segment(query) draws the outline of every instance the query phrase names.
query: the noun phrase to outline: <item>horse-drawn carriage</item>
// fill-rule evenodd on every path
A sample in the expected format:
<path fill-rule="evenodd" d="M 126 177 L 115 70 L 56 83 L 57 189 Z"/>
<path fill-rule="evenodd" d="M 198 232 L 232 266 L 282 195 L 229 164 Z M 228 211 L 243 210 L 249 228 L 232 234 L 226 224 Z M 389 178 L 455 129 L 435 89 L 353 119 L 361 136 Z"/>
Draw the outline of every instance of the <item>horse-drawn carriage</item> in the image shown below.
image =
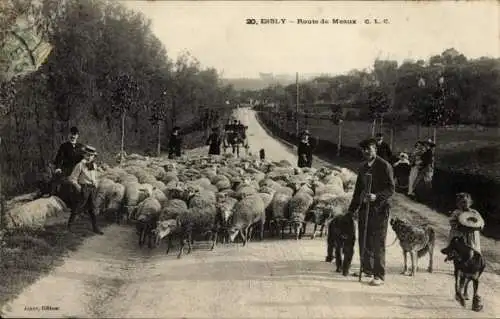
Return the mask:
<path fill-rule="evenodd" d="M 225 125 L 224 130 L 224 151 L 231 146 L 233 154 L 239 155 L 240 146 L 242 146 L 248 151 L 249 145 L 248 147 L 248 142 L 246 134 L 247 126 L 245 126 L 235 119 L 234 122 L 229 124 Z"/>

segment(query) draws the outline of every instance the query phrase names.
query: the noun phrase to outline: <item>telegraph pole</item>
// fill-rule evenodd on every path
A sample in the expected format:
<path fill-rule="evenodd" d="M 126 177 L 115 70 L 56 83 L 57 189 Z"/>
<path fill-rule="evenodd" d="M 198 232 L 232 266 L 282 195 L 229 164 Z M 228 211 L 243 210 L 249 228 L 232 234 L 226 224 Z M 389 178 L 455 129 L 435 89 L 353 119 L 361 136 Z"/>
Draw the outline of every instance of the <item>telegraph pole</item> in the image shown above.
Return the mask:
<path fill-rule="evenodd" d="M 296 113 L 296 117 L 295 121 L 296 127 L 296 135 L 298 139 L 299 133 L 299 84 L 298 80 L 299 76 L 297 71 L 296 74 Z"/>

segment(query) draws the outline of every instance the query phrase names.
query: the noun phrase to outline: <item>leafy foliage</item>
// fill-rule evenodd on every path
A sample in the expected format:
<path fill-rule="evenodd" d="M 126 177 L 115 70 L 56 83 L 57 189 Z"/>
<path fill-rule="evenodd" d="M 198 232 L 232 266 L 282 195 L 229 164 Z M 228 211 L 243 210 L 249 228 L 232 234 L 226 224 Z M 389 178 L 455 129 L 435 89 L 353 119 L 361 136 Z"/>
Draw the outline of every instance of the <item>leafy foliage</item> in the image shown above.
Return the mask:
<path fill-rule="evenodd" d="M 0 133 L 4 142 L 2 163 L 10 176 L 3 176 L 10 192 L 26 191 L 26 187 L 33 186 L 45 165 L 53 159 L 59 143 L 64 139 L 70 126 L 75 125 L 80 128 L 82 142 L 98 147 L 101 160 L 112 160 L 120 148 L 122 115 L 125 115 L 125 151 L 130 152 L 149 152 L 157 147 L 158 134 L 165 143 L 173 126 L 180 126 L 185 135 L 185 146 L 195 146 L 203 143 L 204 135 L 199 133 L 200 129 L 213 125 L 227 117 L 233 107 L 224 101 L 234 99 L 234 90 L 229 86 L 222 85 L 218 72 L 211 68 L 203 68 L 196 59 L 186 52 L 173 61 L 168 57 L 166 49 L 151 31 L 150 22 L 142 14 L 129 10 L 118 2 L 101 0 L 8 0 L 11 18 L 0 20 L 2 29 L 1 48 L 6 48 L 5 43 L 13 44 L 19 54 L 24 50 L 29 57 L 37 43 L 31 43 L 26 47 L 12 40 L 11 31 L 23 27 L 22 37 L 33 37 L 49 43 L 52 49 L 43 64 L 34 72 L 14 81 L 8 68 L 0 69 L 0 103 L 5 115 L 0 122 Z M 17 55 L 2 61 L 1 66 L 9 66 L 17 60 Z M 164 122 L 160 133 L 151 124 L 159 125 Z M 209 116 L 202 117 L 204 109 Z"/>

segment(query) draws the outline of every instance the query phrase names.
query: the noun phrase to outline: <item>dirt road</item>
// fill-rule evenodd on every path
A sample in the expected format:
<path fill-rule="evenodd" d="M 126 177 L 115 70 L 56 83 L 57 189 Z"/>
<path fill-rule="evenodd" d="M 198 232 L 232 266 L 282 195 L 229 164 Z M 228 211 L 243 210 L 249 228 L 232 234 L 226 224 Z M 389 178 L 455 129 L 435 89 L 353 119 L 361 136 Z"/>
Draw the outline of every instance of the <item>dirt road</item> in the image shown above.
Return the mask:
<path fill-rule="evenodd" d="M 135 231 L 131 227 L 114 225 L 107 228 L 104 236 L 96 236 L 89 239 L 59 267 L 25 291 L 15 300 L 3 309 L 5 317 L 43 317 L 214 318 L 282 318 L 387 317 L 465 318 L 482 317 L 500 317 L 500 305 L 498 288 L 499 276 L 487 272 L 482 278 L 480 293 L 484 298 L 485 308 L 482 313 L 477 313 L 460 307 L 453 299 L 453 280 L 450 274 L 450 265 L 444 263 L 439 251 L 443 245 L 438 245 L 434 259 L 435 273 L 419 272 L 415 278 L 400 276 L 402 257 L 398 243 L 391 245 L 395 235 L 390 231 L 388 238 L 387 258 L 388 272 L 385 286 L 373 287 L 358 283 L 356 278 L 345 278 L 333 272 L 333 266 L 324 262 L 325 244 L 323 239 L 284 240 L 253 242 L 247 247 L 233 246 L 220 247 L 214 252 L 208 251 L 206 246 L 197 244 L 193 253 L 178 261 L 173 254 L 165 256 L 162 249 L 138 251 Z M 240 119 L 249 126 L 248 134 L 253 153 L 263 146 L 270 159 L 287 159 L 294 163 L 296 158 L 280 143 L 270 138 L 255 120 L 253 111 L 239 110 Z M 425 256 L 419 263 L 424 269 L 428 261 Z M 355 257 L 354 268 L 359 264 Z M 43 305 L 54 309 L 42 309 Z"/>

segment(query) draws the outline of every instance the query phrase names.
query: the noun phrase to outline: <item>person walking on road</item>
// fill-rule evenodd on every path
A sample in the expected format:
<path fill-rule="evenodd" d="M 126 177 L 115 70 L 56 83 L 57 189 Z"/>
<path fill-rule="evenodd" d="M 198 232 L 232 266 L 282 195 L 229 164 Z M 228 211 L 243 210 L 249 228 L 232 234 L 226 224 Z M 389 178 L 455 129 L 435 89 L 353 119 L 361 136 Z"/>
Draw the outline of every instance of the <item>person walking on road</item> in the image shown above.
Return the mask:
<path fill-rule="evenodd" d="M 429 140 L 422 142 L 423 147 L 422 148 L 420 160 L 421 160 L 418 168 L 418 172 L 414 182 L 414 192 L 416 193 L 417 199 L 427 201 L 431 199 L 432 184 L 434 168 L 434 154 L 435 144 L 430 138 Z"/>
<path fill-rule="evenodd" d="M 81 201 L 79 206 L 71 212 L 68 222 L 68 230 L 70 230 L 73 222 L 77 215 L 85 212 L 90 216 L 93 230 L 96 233 L 102 235 L 103 233 L 97 225 L 97 219 L 96 217 L 98 209 L 95 204 L 95 199 L 97 195 L 97 186 L 96 165 L 94 162 L 97 153 L 94 147 L 88 146 L 84 147 L 84 157 L 75 167 L 68 180 L 73 184 L 81 195 Z"/>
<path fill-rule="evenodd" d="M 377 133 L 376 136 L 377 146 L 377 155 L 385 160 L 390 163 L 391 163 L 393 159 L 393 155 L 390 146 L 384 141 L 384 137 L 382 133 Z"/>
<path fill-rule="evenodd" d="M 207 140 L 206 144 L 209 145 L 209 150 L 208 154 L 211 155 L 220 155 L 221 153 L 221 148 L 222 138 L 219 132 L 219 131 L 218 127 L 215 127 Z"/>
<path fill-rule="evenodd" d="M 169 151 L 168 158 L 171 159 L 182 156 L 181 155 L 181 149 L 182 139 L 179 132 L 180 131 L 180 127 L 176 126 L 175 128 L 174 126 L 169 142 L 168 147 Z"/>
<path fill-rule="evenodd" d="M 312 167 L 312 160 L 313 146 L 311 142 L 309 130 L 304 130 L 301 135 L 301 139 L 298 146 L 298 162 L 297 166 L 300 168 L 305 167 Z"/>
<path fill-rule="evenodd" d="M 383 284 L 385 279 L 385 245 L 386 241 L 390 208 L 389 200 L 393 195 L 395 191 L 395 185 L 392 166 L 386 161 L 377 155 L 376 139 L 369 139 L 361 142 L 359 145 L 362 151 L 365 161 L 358 171 L 358 176 L 356 181 L 354 193 L 348 211 L 353 217 L 358 216 L 358 227 L 361 267 L 362 271 L 371 279 L 370 285 L 379 286 Z M 364 181 L 366 173 L 372 173 L 372 180 L 371 191 L 368 193 L 366 182 Z M 366 206 L 367 202 L 370 202 L 368 215 L 365 214 Z M 367 237 L 363 238 L 365 226 L 367 227 Z M 363 242 L 366 245 L 361 253 Z"/>
<path fill-rule="evenodd" d="M 411 168 L 409 178 L 408 197 L 409 195 L 412 199 L 415 195 L 415 192 L 417 177 L 418 176 L 422 161 L 422 155 L 424 151 L 425 145 L 424 147 L 424 142 L 418 140 L 415 144 L 415 149 L 411 157 L 410 164 L 411 162 Z"/>

